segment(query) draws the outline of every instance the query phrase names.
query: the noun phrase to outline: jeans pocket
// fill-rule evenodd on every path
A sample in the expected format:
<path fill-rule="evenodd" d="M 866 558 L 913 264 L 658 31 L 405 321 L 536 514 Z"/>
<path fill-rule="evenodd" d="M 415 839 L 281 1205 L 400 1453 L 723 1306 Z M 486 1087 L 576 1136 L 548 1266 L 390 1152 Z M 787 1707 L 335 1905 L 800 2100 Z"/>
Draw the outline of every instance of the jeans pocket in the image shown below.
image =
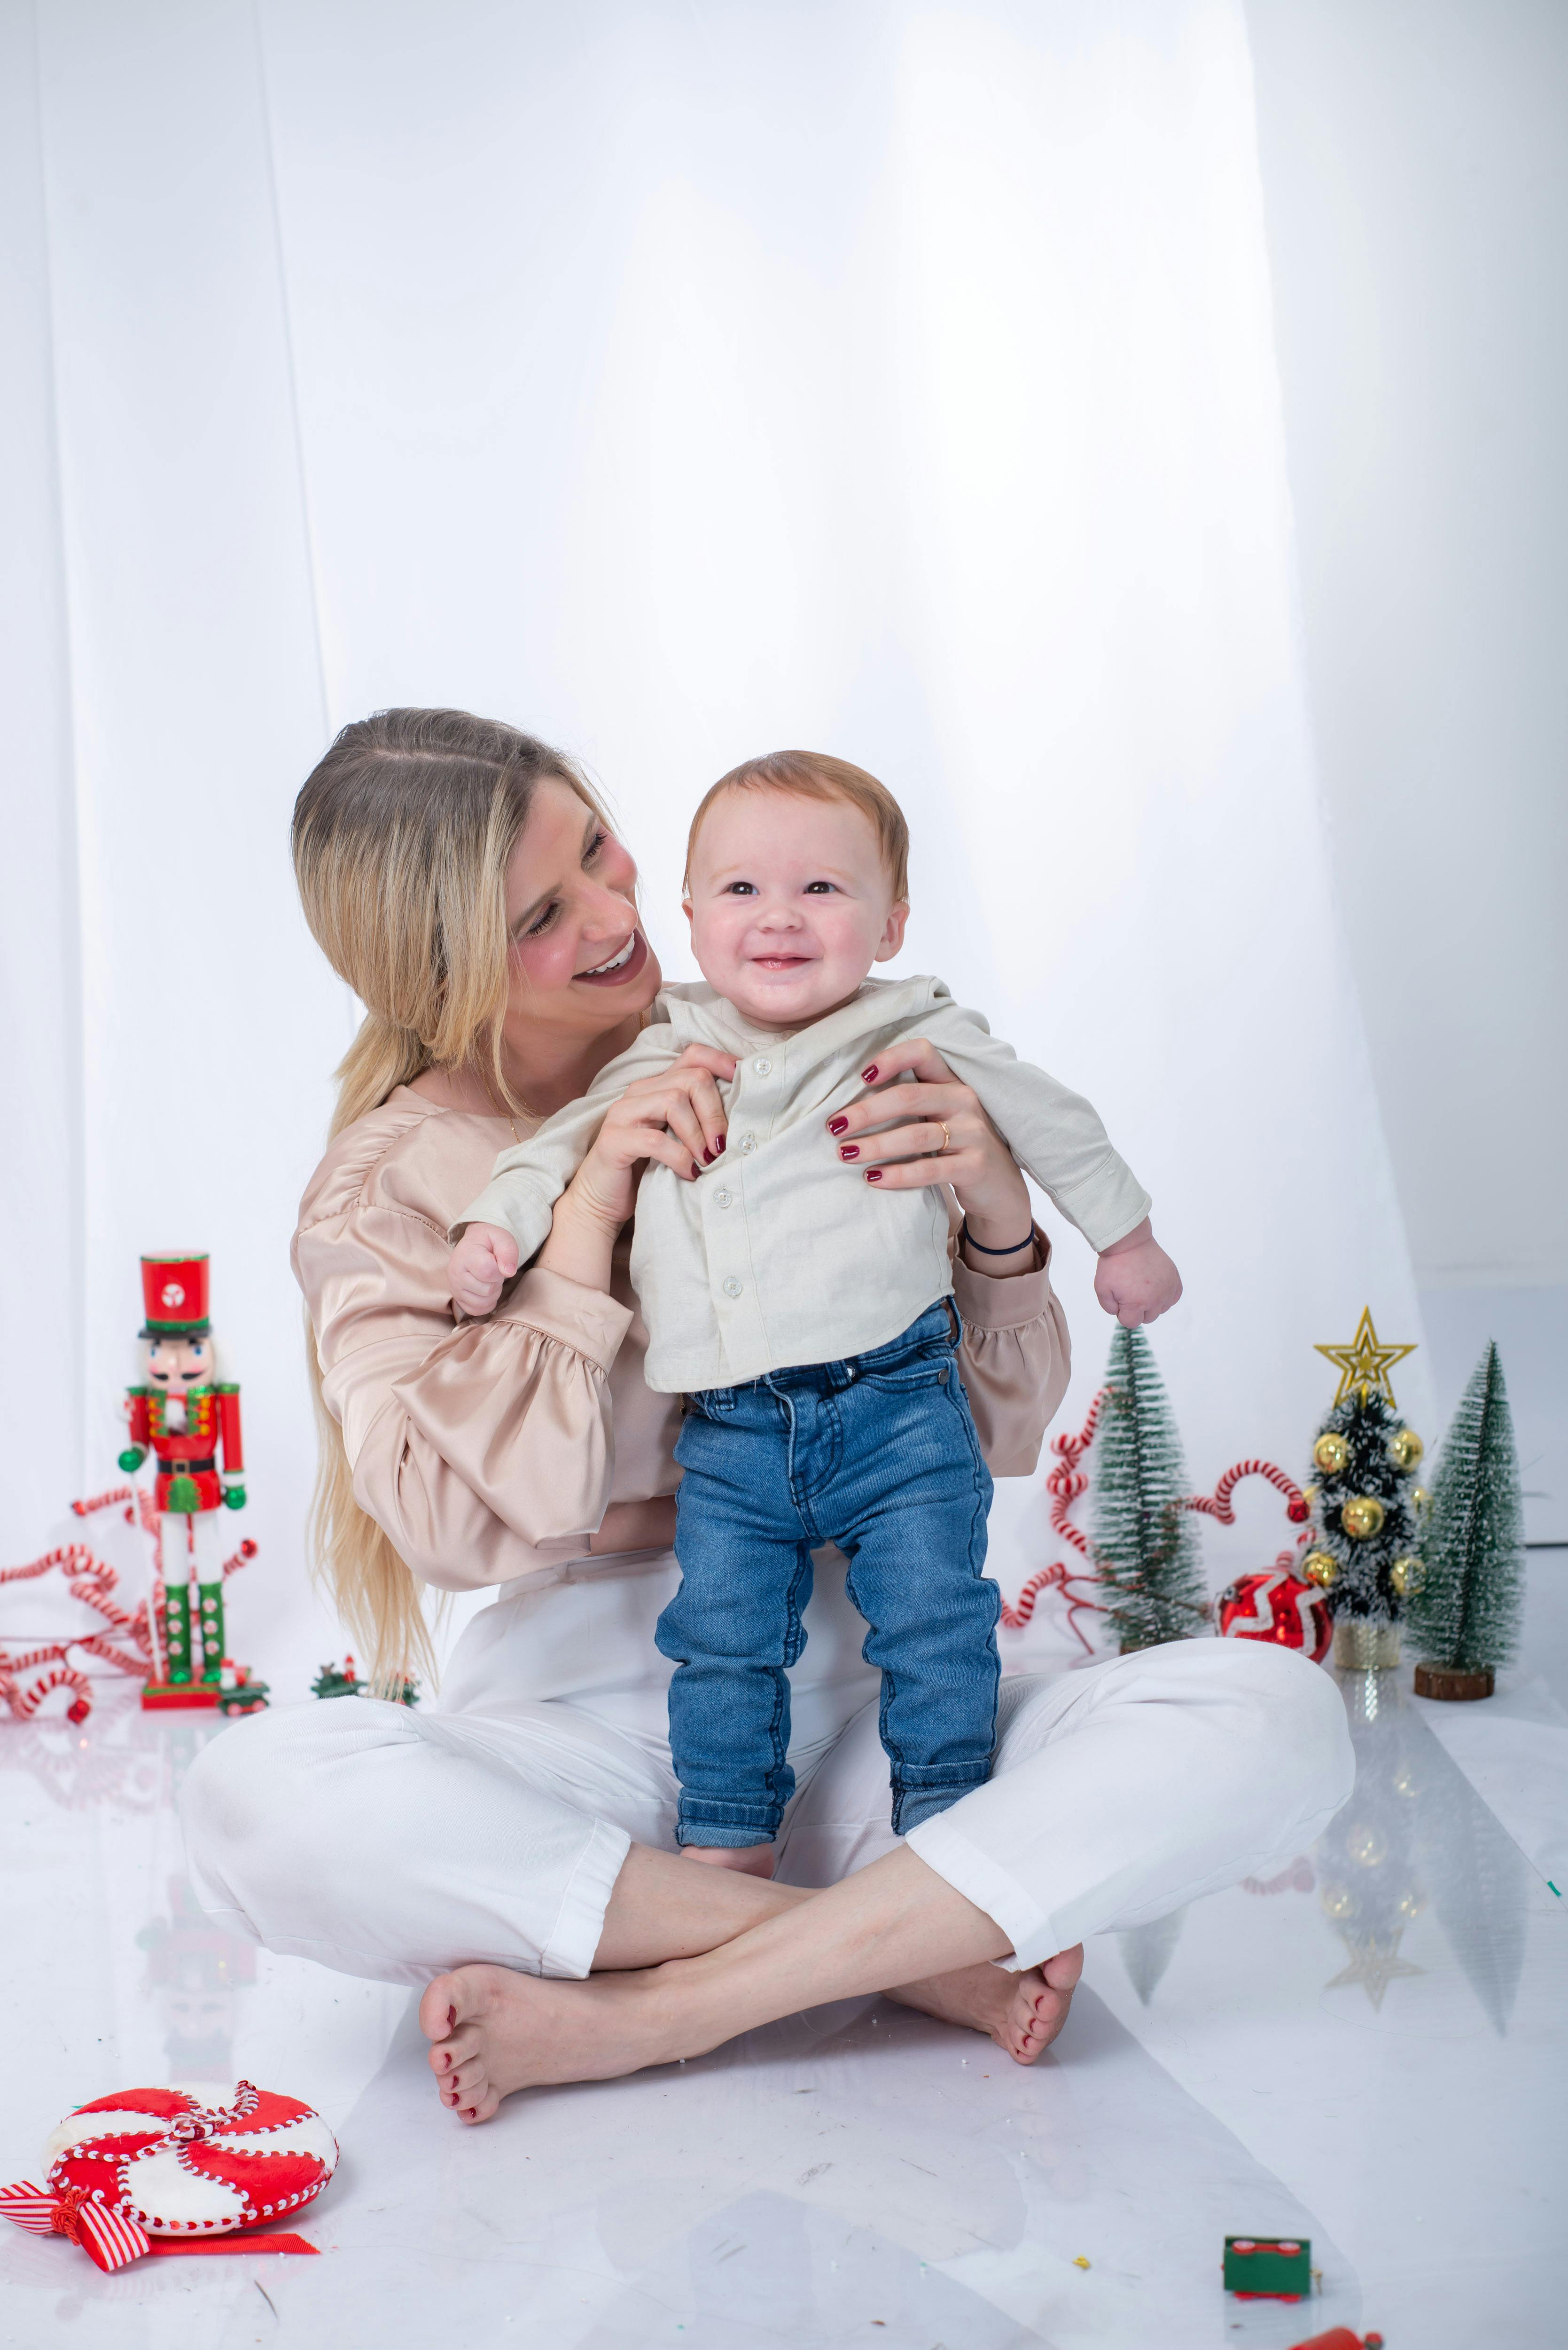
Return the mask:
<path fill-rule="evenodd" d="M 946 1342 L 920 1348 L 861 1374 L 861 1384 L 880 1391 L 896 1393 L 946 1385 L 954 1376 L 955 1350 Z"/>

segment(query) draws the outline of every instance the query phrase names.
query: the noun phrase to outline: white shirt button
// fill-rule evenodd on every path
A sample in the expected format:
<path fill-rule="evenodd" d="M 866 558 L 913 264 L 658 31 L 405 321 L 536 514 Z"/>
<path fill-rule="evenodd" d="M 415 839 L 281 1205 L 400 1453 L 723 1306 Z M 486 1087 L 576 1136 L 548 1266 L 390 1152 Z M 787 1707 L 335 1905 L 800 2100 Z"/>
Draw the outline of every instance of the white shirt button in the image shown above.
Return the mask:
<path fill-rule="evenodd" d="M 752 1064 L 753 1073 L 760 1077 L 764 1077 L 771 1073 L 772 1066 L 771 1060 L 766 1057 L 756 1057 Z"/>
<path fill-rule="evenodd" d="M 742 1138 L 740 1144 L 740 1149 L 742 1155 L 750 1155 L 757 1148 L 754 1135 L 748 1133 Z"/>
<path fill-rule="evenodd" d="M 742 1284 L 736 1276 L 731 1275 L 722 1282 L 723 1293 L 732 1299 L 739 1297 L 742 1290 Z"/>
<path fill-rule="evenodd" d="M 732 1203 L 732 1195 L 727 1189 L 722 1189 L 714 1195 L 716 1205 L 721 1209 L 728 1209 Z"/>

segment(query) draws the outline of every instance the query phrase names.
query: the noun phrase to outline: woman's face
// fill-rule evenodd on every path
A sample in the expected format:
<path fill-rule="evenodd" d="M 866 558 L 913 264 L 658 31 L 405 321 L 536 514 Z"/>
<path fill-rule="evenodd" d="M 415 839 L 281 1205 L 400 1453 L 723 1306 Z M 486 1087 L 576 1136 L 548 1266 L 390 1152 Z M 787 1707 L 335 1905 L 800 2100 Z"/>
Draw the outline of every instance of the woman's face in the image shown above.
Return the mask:
<path fill-rule="evenodd" d="M 507 1026 L 516 1024 L 520 1045 L 528 1033 L 546 1029 L 562 1041 L 577 1036 L 586 1041 L 643 1013 L 661 983 L 659 965 L 639 927 L 634 899 L 636 867 L 626 848 L 566 784 L 545 776 L 535 790 L 528 817 L 506 867 L 505 910 L 512 941 Z"/>

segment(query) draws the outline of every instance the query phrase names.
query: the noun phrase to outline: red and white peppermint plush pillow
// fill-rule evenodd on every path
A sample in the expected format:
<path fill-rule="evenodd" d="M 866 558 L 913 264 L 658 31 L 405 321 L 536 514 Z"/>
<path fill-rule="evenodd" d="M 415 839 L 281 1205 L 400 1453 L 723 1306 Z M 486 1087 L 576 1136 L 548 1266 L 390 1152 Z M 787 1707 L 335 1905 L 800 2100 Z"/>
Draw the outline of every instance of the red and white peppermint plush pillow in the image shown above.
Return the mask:
<path fill-rule="evenodd" d="M 77 2107 L 53 2132 L 43 2151 L 48 2187 L 57 2198 L 74 2189 L 125 2215 L 152 2237 L 228 2232 L 262 2226 L 312 2201 L 328 2182 L 338 2160 L 338 2147 L 326 2121 L 308 2105 L 241 2082 L 231 2086 L 136 2088 Z"/>

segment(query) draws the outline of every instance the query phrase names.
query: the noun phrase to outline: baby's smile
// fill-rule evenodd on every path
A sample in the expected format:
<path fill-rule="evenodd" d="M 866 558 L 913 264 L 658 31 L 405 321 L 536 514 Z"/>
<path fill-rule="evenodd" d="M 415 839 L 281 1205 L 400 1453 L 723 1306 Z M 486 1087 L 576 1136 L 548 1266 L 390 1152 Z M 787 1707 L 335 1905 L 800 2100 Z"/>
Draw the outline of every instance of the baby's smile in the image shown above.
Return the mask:
<path fill-rule="evenodd" d="M 876 962 L 888 960 L 901 946 L 907 908 L 893 901 L 891 882 L 875 828 L 860 809 L 841 801 L 817 801 L 779 787 L 732 790 L 720 796 L 701 822 L 693 847 L 687 902 L 695 955 L 705 978 L 750 1024 L 781 1029 L 805 1026 L 852 1000 Z"/>

